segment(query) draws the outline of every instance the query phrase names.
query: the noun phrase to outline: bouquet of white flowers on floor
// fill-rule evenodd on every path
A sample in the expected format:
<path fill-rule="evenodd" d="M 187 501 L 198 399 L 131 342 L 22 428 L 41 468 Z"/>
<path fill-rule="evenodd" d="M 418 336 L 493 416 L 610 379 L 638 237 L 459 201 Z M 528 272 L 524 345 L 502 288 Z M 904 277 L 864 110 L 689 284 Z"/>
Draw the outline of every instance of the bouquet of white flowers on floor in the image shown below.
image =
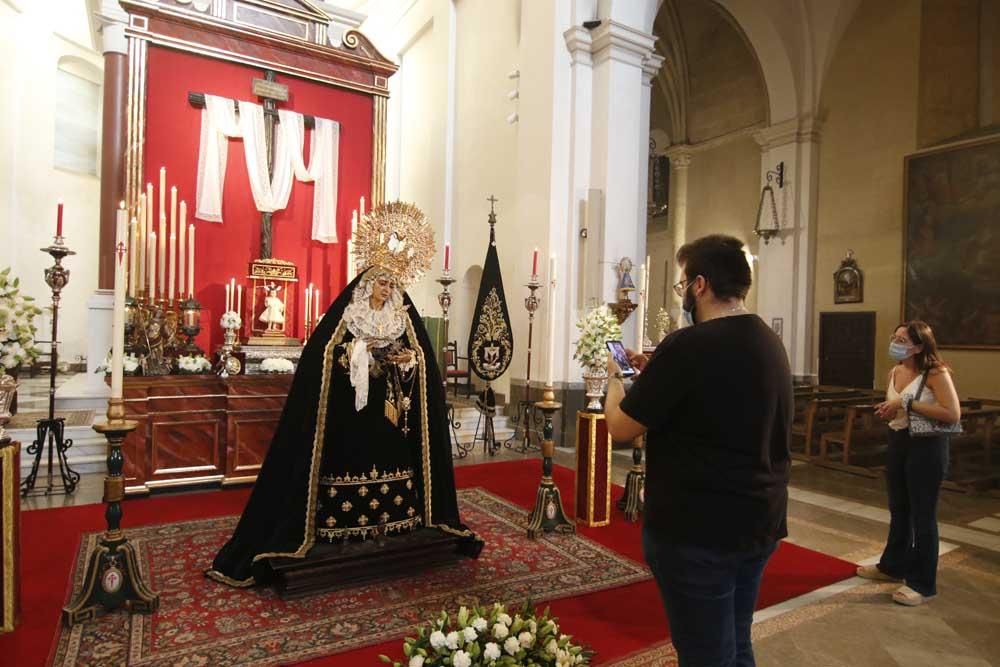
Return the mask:
<path fill-rule="evenodd" d="M 533 606 L 528 604 L 512 618 L 503 605 L 495 604 L 490 608 L 473 608 L 461 607 L 455 616 L 442 611 L 439 617 L 418 629 L 417 637 L 405 639 L 403 647 L 406 662 L 396 662 L 382 654 L 381 660 L 396 667 L 509 667 L 533 665 L 551 667 L 572 667 L 578 665 L 590 665 L 591 653 L 572 643 L 572 638 L 561 633 L 556 619 L 551 617 L 548 609 L 540 616 L 536 616 Z"/>
<path fill-rule="evenodd" d="M 282 358 L 267 358 L 262 360 L 260 367 L 261 372 L 265 373 L 286 374 L 294 372 L 294 363 L 288 359 Z"/>
<path fill-rule="evenodd" d="M 178 365 L 178 372 L 182 374 L 198 374 L 211 372 L 212 366 L 211 362 L 203 355 L 184 355 L 179 357 L 177 361 Z"/>

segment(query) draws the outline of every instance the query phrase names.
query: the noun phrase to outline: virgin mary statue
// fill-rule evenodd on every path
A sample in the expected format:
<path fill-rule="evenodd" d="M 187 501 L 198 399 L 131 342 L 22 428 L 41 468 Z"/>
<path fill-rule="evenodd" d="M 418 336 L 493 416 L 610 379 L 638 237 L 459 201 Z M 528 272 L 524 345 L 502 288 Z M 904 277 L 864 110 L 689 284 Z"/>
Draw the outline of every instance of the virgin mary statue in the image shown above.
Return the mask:
<path fill-rule="evenodd" d="M 267 577 L 266 558 L 305 558 L 316 543 L 401 535 L 422 527 L 440 530 L 466 539 L 475 555 L 482 542 L 460 522 L 441 379 L 430 340 L 404 288 L 418 279 L 428 268 L 434 253 L 433 232 L 417 207 L 396 202 L 378 207 L 360 221 L 355 244 L 360 275 L 332 302 L 304 349 L 279 423 L 245 510 L 230 540 L 220 549 L 207 576 L 233 586 L 249 586 Z"/>

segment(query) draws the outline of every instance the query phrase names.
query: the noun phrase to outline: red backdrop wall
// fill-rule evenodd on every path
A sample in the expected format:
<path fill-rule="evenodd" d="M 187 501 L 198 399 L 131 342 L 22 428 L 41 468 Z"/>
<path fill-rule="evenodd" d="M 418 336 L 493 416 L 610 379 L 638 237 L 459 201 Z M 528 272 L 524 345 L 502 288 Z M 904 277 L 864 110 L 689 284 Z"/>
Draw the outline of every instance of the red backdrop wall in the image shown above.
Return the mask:
<path fill-rule="evenodd" d="M 260 219 L 251 194 L 241 140 L 230 140 L 221 224 L 193 219 L 202 110 L 190 106 L 187 97 L 189 91 L 209 93 L 239 100 L 258 101 L 251 92 L 253 78 L 263 78 L 263 70 L 150 45 L 148 52 L 148 85 L 145 148 L 145 180 L 158 189 L 160 166 L 167 168 L 167 187 L 178 186 L 178 199 L 188 201 L 188 222 L 196 225 L 195 297 L 202 305 L 202 332 L 196 342 L 210 353 L 221 343 L 222 333 L 218 321 L 225 305 L 224 286 L 232 276 L 244 285 L 244 322 L 250 317 L 247 272 L 249 262 L 260 256 Z M 372 126 L 373 104 L 371 96 L 280 74 L 277 80 L 289 87 L 289 100 L 281 107 L 340 122 L 340 146 L 337 220 L 339 244 L 322 244 L 311 240 L 313 185 L 295 180 L 287 209 L 273 214 L 272 256 L 297 264 L 300 281 L 290 299 L 286 318 L 288 335 L 303 337 L 303 291 L 310 282 L 320 289 L 322 311 L 346 284 L 346 242 L 350 232 L 351 215 L 363 195 L 369 202 L 372 168 Z M 311 130 L 307 130 L 305 145 L 307 165 Z"/>

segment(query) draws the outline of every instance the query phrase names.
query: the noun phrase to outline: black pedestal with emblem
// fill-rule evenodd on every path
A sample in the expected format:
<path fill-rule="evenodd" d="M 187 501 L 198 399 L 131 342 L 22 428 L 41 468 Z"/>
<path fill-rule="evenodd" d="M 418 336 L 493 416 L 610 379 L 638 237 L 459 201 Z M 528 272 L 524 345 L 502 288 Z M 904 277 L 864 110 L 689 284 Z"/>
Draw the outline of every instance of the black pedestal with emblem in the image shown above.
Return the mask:
<path fill-rule="evenodd" d="M 108 527 L 90 554 L 82 588 L 62 611 L 62 618 L 65 625 L 69 626 L 95 619 L 99 614 L 124 607 L 128 612 L 153 613 L 159 608 L 159 595 L 151 590 L 144 580 L 136 551 L 120 528 L 122 514 L 121 503 L 124 498 L 125 479 L 122 473 L 124 461 L 121 446 L 126 436 L 136 428 L 137 422 L 124 419 L 124 405 L 121 399 L 112 400 L 108 412 L 108 422 L 92 427 L 108 439 L 108 473 L 104 485 L 104 500 L 107 504 L 105 515 Z"/>

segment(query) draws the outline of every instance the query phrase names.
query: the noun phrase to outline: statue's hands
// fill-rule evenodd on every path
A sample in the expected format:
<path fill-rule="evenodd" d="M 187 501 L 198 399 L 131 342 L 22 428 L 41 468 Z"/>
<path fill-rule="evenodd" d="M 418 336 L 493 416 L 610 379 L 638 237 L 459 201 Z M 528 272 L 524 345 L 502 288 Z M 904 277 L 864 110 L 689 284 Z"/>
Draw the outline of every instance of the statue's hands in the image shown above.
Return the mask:
<path fill-rule="evenodd" d="M 415 359 L 415 356 L 412 350 L 407 350 L 402 352 L 389 355 L 387 358 L 391 362 L 401 366 L 405 366 L 412 365 Z"/>

